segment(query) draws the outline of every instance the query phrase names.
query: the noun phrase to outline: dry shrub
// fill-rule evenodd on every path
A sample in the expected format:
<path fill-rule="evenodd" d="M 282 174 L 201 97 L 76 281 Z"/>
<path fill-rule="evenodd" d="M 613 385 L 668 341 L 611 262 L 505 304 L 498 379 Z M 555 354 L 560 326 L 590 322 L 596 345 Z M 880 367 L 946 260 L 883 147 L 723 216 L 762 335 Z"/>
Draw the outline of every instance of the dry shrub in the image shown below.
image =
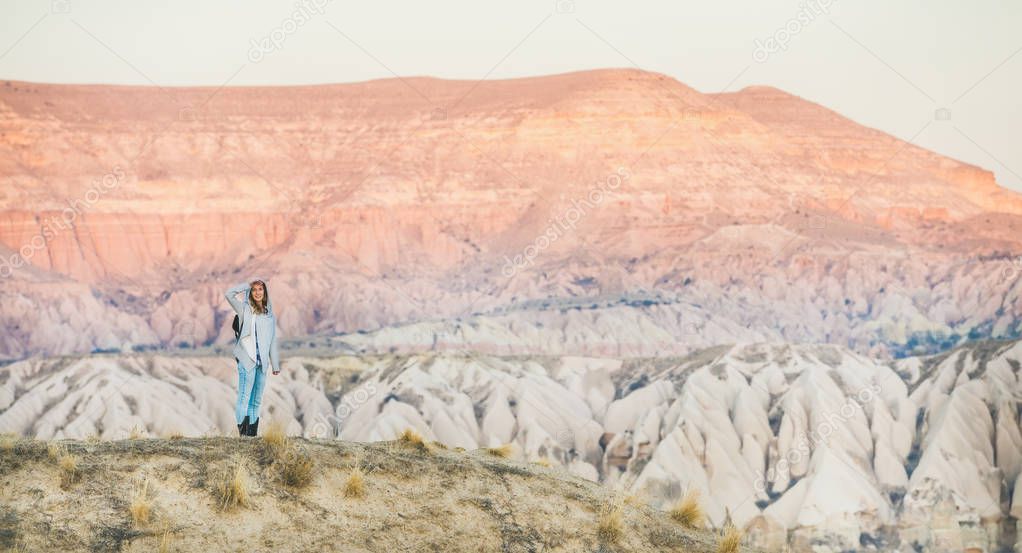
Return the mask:
<path fill-rule="evenodd" d="M 532 462 L 535 464 L 547 468 L 551 468 L 553 465 L 549 458 L 543 457 Z"/>
<path fill-rule="evenodd" d="M 281 480 L 285 485 L 295 488 L 304 488 L 312 481 L 313 475 L 314 463 L 310 454 L 302 449 L 289 448 L 278 460 L 280 471 Z"/>
<path fill-rule="evenodd" d="M 514 450 L 512 444 L 505 444 L 500 446 L 487 448 L 484 450 L 490 455 L 501 458 L 508 458 L 512 455 Z"/>
<path fill-rule="evenodd" d="M 698 489 L 692 488 L 687 491 L 682 499 L 673 507 L 669 511 L 669 516 L 676 522 L 688 528 L 702 528 L 705 524 L 705 516 L 699 502 L 700 493 Z"/>
<path fill-rule="evenodd" d="M 267 463 L 273 463 L 274 467 L 278 472 L 281 481 L 284 485 L 294 488 L 304 488 L 312 481 L 313 477 L 314 462 L 310 454 L 303 449 L 296 448 L 286 434 L 283 425 L 278 421 L 271 421 L 261 437 L 262 451 L 262 462 Z"/>
<path fill-rule="evenodd" d="M 288 440 L 282 424 L 278 421 L 274 420 L 269 423 L 262 437 L 262 441 L 269 446 L 282 449 L 282 448 L 286 447 Z"/>
<path fill-rule="evenodd" d="M 406 428 L 399 438 L 399 442 L 415 449 L 423 453 L 426 453 L 430 451 L 428 444 L 426 443 L 421 435 L 411 428 Z"/>
<path fill-rule="evenodd" d="M 739 553 L 741 542 L 743 536 L 742 532 L 736 528 L 733 524 L 728 524 L 721 530 L 720 537 L 717 548 L 717 553 Z"/>
<path fill-rule="evenodd" d="M 365 497 L 366 492 L 365 488 L 367 473 L 363 466 L 362 452 L 354 456 L 352 467 L 344 486 L 343 491 L 344 496 L 348 498 L 360 498 Z"/>
<path fill-rule="evenodd" d="M 597 535 L 599 540 L 604 543 L 611 544 L 617 543 L 624 536 L 623 509 L 620 504 L 615 504 L 601 509 L 597 525 Z"/>
<path fill-rule="evenodd" d="M 624 503 L 632 507 L 638 508 L 643 506 L 647 504 L 648 502 L 643 495 L 637 494 L 627 494 L 624 498 Z"/>
<path fill-rule="evenodd" d="M 249 484 L 247 472 L 240 461 L 231 469 L 222 470 L 214 479 L 214 493 L 218 501 L 219 508 L 223 511 L 228 511 L 240 506 L 247 506 L 249 498 L 248 493 Z"/>
<path fill-rule="evenodd" d="M 144 438 L 146 435 L 145 429 L 141 428 L 135 425 L 131 430 L 129 434 L 129 439 L 136 440 Z"/>
<path fill-rule="evenodd" d="M 345 483 L 343 491 L 344 496 L 348 498 L 361 498 L 365 496 L 365 479 L 366 473 L 357 463 L 349 475 Z"/>
<path fill-rule="evenodd" d="M 10 433 L 5 433 L 0 436 L 0 450 L 4 453 L 9 453 L 13 451 L 17 442 L 17 438 L 14 434 Z"/>
<path fill-rule="evenodd" d="M 149 522 L 151 513 L 151 505 L 149 497 L 149 480 L 145 479 L 134 491 L 129 507 L 129 511 L 133 523 L 137 526 L 145 525 Z"/>
<path fill-rule="evenodd" d="M 424 443 L 423 437 L 419 433 L 414 430 L 410 428 L 406 428 L 400 436 L 399 440 L 404 443 L 413 445 L 417 446 Z"/>
<path fill-rule="evenodd" d="M 61 487 L 66 489 L 81 479 L 81 472 L 78 466 L 78 461 L 76 456 L 64 450 L 61 453 L 57 461 L 61 477 Z"/>
<path fill-rule="evenodd" d="M 64 447 L 56 442 L 50 441 L 47 445 L 47 454 L 50 460 L 54 462 L 58 461 L 62 454 L 66 451 Z"/>
<path fill-rule="evenodd" d="M 169 553 L 171 540 L 170 539 L 170 532 L 169 527 L 162 532 L 158 543 L 158 553 Z"/>
<path fill-rule="evenodd" d="M 283 425 L 277 421 L 271 421 L 261 438 L 265 460 L 270 461 L 279 461 L 285 458 L 289 448 L 289 441 L 284 431 Z"/>

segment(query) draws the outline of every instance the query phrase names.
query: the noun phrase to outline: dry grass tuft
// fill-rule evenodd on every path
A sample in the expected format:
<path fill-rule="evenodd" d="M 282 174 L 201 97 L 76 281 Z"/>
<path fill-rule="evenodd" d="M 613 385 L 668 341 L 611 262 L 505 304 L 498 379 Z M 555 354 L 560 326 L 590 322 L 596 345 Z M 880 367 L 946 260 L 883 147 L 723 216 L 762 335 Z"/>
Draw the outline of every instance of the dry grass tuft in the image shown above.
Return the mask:
<path fill-rule="evenodd" d="M 290 440 L 285 433 L 283 425 L 277 421 L 270 421 L 266 428 L 265 432 L 258 438 L 261 452 L 260 460 L 262 464 L 275 464 L 283 473 L 283 468 L 292 463 L 289 457 L 293 448 Z"/>
<path fill-rule="evenodd" d="M 50 441 L 47 445 L 47 452 L 48 458 L 52 461 L 56 462 L 60 458 L 62 454 L 66 452 L 65 448 L 61 445 L 56 442 Z"/>
<path fill-rule="evenodd" d="M 137 526 L 145 525 L 149 522 L 151 513 L 151 505 L 149 497 L 149 480 L 145 479 L 142 483 L 134 492 L 129 507 L 129 511 L 133 524 Z"/>
<path fill-rule="evenodd" d="M 533 463 L 540 466 L 547 468 L 551 468 L 553 465 L 550 459 L 545 457 L 538 458 Z"/>
<path fill-rule="evenodd" d="M 61 478 L 61 487 L 66 489 L 81 479 L 81 472 L 78 467 L 77 457 L 65 450 L 59 455 L 58 462 Z"/>
<path fill-rule="evenodd" d="M 177 430 L 169 431 L 164 437 L 169 440 L 179 440 L 184 438 L 183 433 Z"/>
<path fill-rule="evenodd" d="M 288 440 L 282 424 L 278 421 L 271 421 L 266 427 L 266 429 L 261 438 L 263 442 L 269 446 L 279 449 L 283 449 L 287 446 Z"/>
<path fill-rule="evenodd" d="M 5 433 L 0 436 L 0 451 L 5 453 L 9 453 L 13 451 L 17 442 L 17 438 L 14 434 L 10 433 Z"/>
<path fill-rule="evenodd" d="M 601 509 L 597 525 L 597 536 L 600 541 L 604 543 L 611 544 L 617 543 L 624 536 L 623 509 L 620 504 L 615 504 Z"/>
<path fill-rule="evenodd" d="M 348 477 L 344 486 L 343 493 L 346 498 L 361 498 L 365 496 L 365 478 L 366 474 L 364 470 L 356 463 Z"/>
<path fill-rule="evenodd" d="M 503 444 L 503 445 L 495 447 L 486 448 L 485 451 L 489 454 L 496 457 L 503 458 L 510 458 L 514 451 L 512 444 Z"/>
<path fill-rule="evenodd" d="M 406 428 L 399 438 L 399 442 L 403 444 L 411 447 L 423 453 L 427 453 L 431 451 L 429 446 L 421 435 L 411 428 Z"/>
<path fill-rule="evenodd" d="M 158 553 L 169 553 L 171 540 L 170 539 L 170 532 L 169 527 L 162 532 L 158 543 Z"/>
<path fill-rule="evenodd" d="M 137 426 L 134 426 L 131 430 L 129 434 L 129 439 L 133 440 L 137 440 L 146 437 L 146 433 L 145 429 Z"/>
<path fill-rule="evenodd" d="M 228 511 L 240 506 L 247 506 L 249 497 L 248 492 L 249 483 L 247 473 L 239 460 L 234 468 L 222 471 L 216 478 L 214 482 L 214 493 L 218 500 L 218 505 L 221 511 Z"/>
<path fill-rule="evenodd" d="M 683 498 L 673 507 L 669 511 L 670 518 L 682 525 L 688 528 L 702 528 L 705 524 L 705 515 L 699 502 L 700 495 L 698 489 L 692 488 L 686 492 Z"/>
<path fill-rule="evenodd" d="M 418 433 L 414 430 L 410 428 L 406 428 L 400 436 L 399 439 L 402 442 L 414 445 L 420 445 L 424 443 L 423 437 Z"/>
<path fill-rule="evenodd" d="M 733 524 L 728 524 L 721 530 L 720 537 L 717 548 L 717 553 L 739 553 L 741 542 L 743 535 L 742 531 L 738 530 Z"/>
<path fill-rule="evenodd" d="M 310 454 L 303 449 L 296 448 L 286 434 L 283 425 L 278 421 L 270 421 L 260 439 L 262 446 L 262 461 L 267 464 L 272 462 L 279 474 L 280 480 L 284 485 L 294 488 L 303 488 L 310 484 L 313 478 L 314 463 Z"/>
<path fill-rule="evenodd" d="M 447 445 L 439 441 L 433 441 L 432 440 L 431 445 L 439 449 L 445 450 L 449 449 Z"/>
<path fill-rule="evenodd" d="M 645 495 L 641 493 L 634 493 L 628 494 L 624 497 L 624 503 L 630 506 L 638 508 L 647 505 L 649 502 Z"/>
<path fill-rule="evenodd" d="M 271 460 L 279 461 L 285 459 L 289 448 L 290 443 L 285 433 L 283 425 L 277 421 L 271 421 L 263 434 L 260 438 L 263 446 L 264 456 Z"/>
<path fill-rule="evenodd" d="M 310 454 L 303 450 L 291 448 L 278 460 L 280 471 L 281 480 L 285 485 L 295 488 L 303 488 L 307 486 L 311 483 L 313 476 L 314 463 Z"/>

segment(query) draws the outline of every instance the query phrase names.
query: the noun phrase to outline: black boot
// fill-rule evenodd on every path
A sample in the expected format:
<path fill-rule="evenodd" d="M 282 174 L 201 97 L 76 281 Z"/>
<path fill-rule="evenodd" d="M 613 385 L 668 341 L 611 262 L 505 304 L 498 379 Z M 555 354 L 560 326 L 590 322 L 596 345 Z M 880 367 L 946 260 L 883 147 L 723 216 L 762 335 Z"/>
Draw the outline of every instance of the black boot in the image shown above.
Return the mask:
<path fill-rule="evenodd" d="M 238 426 L 239 436 L 245 436 L 249 435 L 249 418 L 250 417 L 246 416 L 241 424 L 236 425 Z"/>
<path fill-rule="evenodd" d="M 247 435 L 251 437 L 257 436 L 259 421 L 258 417 L 254 422 L 249 424 L 247 430 Z"/>

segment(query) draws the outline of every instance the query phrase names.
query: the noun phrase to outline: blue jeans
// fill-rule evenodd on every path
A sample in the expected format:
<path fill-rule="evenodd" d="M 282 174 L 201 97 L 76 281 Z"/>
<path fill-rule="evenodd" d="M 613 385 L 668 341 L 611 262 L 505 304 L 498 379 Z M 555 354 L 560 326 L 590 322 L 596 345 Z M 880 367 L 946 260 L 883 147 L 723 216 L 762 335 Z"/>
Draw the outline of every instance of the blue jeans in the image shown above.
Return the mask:
<path fill-rule="evenodd" d="M 258 421 L 262 394 L 265 386 L 266 374 L 261 364 L 257 364 L 253 369 L 245 370 L 239 361 L 238 366 L 239 381 L 238 388 L 238 395 L 236 407 L 236 418 L 237 424 L 241 424 L 247 415 L 250 423 Z"/>

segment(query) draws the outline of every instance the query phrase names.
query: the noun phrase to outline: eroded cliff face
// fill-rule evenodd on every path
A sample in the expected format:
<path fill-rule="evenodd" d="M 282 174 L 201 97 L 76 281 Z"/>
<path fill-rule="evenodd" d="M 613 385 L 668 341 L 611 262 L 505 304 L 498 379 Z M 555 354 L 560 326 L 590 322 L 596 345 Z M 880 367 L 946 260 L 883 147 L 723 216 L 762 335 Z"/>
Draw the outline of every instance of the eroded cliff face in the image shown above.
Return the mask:
<path fill-rule="evenodd" d="M 574 336 L 569 351 L 585 353 L 655 349 L 666 343 L 705 347 L 723 335 L 839 343 L 882 356 L 977 336 L 1019 335 L 1020 196 L 998 188 L 990 172 L 950 160 L 849 121 L 816 104 L 769 87 L 751 87 L 732 94 L 703 94 L 663 75 L 630 70 L 602 70 L 514 80 L 467 82 L 417 78 L 331 86 L 155 89 L 143 87 L 69 86 L 8 82 L 0 86 L 0 319 L 11 331 L 0 343 L 0 357 L 223 341 L 226 305 L 218 293 L 232 282 L 261 274 L 281 298 L 281 322 L 288 335 L 362 330 L 507 310 L 520 314 L 497 324 L 520 351 L 541 351 L 548 343 L 531 329 L 535 320 Z M 584 321 L 532 312 L 521 307 L 582 296 L 600 297 Z M 651 332 L 623 341 L 599 328 L 647 319 Z M 667 299 L 620 310 L 602 304 L 657 293 Z M 51 291 L 60 286 L 79 299 L 55 298 Z M 34 328 L 15 327 L 33 312 Z"/>
<path fill-rule="evenodd" d="M 507 356 L 468 352 L 366 355 L 285 351 L 282 375 L 269 379 L 261 416 L 284 425 L 290 434 L 366 442 L 394 439 L 408 428 L 451 446 L 469 449 L 512 444 L 516 460 L 549 462 L 558 469 L 637 495 L 658 508 L 668 508 L 688 488 L 698 488 L 711 525 L 720 526 L 728 515 L 749 532 L 753 543 L 771 551 L 852 550 L 997 551 L 1015 544 L 1020 513 L 1022 342 L 980 342 L 939 355 L 882 363 L 834 345 L 755 343 L 716 346 L 679 357 L 629 358 L 565 356 Z M 123 438 L 134 432 L 149 436 L 234 434 L 233 406 L 236 372 L 228 356 L 135 354 L 24 360 L 0 371 L 0 430 L 41 438 Z M 328 348 L 332 353 L 344 347 L 339 341 Z"/>

